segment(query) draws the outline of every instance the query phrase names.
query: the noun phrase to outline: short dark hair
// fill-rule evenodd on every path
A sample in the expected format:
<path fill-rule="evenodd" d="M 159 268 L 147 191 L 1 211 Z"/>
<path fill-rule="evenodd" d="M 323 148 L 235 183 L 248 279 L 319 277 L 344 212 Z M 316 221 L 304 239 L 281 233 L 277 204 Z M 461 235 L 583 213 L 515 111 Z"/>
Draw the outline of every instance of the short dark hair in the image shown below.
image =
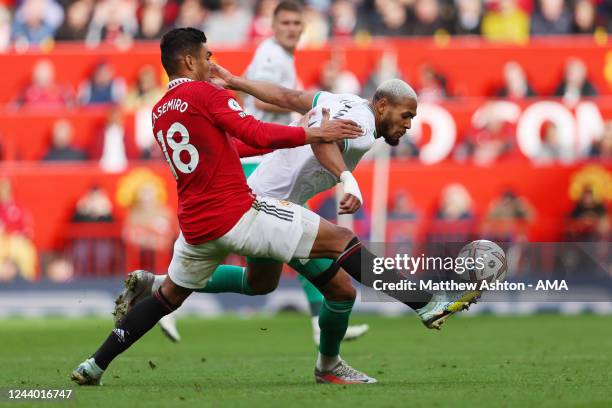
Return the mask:
<path fill-rule="evenodd" d="M 299 13 L 301 14 L 303 12 L 303 8 L 302 4 L 294 0 L 282 0 L 276 7 L 274 10 L 273 15 L 275 17 L 282 11 L 287 11 Z"/>
<path fill-rule="evenodd" d="M 178 69 L 178 58 L 187 54 L 193 55 L 197 53 L 203 43 L 206 43 L 207 39 L 203 31 L 195 28 L 188 27 L 186 28 L 176 28 L 171 30 L 164 34 L 160 42 L 161 56 L 161 62 L 166 72 L 169 76 L 175 74 Z"/>

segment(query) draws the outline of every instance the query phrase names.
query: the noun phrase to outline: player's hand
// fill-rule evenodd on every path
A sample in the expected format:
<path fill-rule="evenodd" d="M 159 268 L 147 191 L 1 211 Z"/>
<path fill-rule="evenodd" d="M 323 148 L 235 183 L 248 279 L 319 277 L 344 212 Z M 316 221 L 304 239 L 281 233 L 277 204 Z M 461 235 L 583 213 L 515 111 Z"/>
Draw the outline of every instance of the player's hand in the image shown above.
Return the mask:
<path fill-rule="evenodd" d="M 346 193 L 343 197 L 339 205 L 339 210 L 338 214 L 353 214 L 361 207 L 361 203 L 359 199 L 353 195 Z"/>
<path fill-rule="evenodd" d="M 363 135 L 363 131 L 359 125 L 352 120 L 340 119 L 329 120 L 329 109 L 323 108 L 322 113 L 322 120 L 319 128 L 307 128 L 306 131 L 307 139 L 309 143 L 322 142 L 333 142 L 345 139 L 353 139 Z"/>
<path fill-rule="evenodd" d="M 340 210 L 338 214 L 354 214 L 361 206 L 363 201 L 361 193 L 357 182 L 350 171 L 343 171 L 340 176 L 340 182 L 342 182 L 344 194 L 342 199 L 339 204 L 339 208 Z"/>
<path fill-rule="evenodd" d="M 223 67 L 217 64 L 212 63 L 210 68 L 211 82 L 216 84 L 225 88 L 232 89 L 231 82 L 234 76 L 230 71 Z"/>
<path fill-rule="evenodd" d="M 305 128 L 309 127 L 313 124 L 311 122 L 312 118 L 316 115 L 316 108 L 313 108 L 308 112 L 301 117 L 297 124 L 297 126 Z"/>

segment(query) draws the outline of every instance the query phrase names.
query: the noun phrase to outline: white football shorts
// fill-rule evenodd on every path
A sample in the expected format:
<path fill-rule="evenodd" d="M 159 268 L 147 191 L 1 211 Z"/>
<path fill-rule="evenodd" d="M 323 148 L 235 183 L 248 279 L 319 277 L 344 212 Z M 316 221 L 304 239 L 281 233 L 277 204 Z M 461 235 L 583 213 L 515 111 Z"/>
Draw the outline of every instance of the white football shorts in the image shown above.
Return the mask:
<path fill-rule="evenodd" d="M 295 258 L 308 258 L 317 235 L 321 217 L 310 210 L 287 201 L 266 197 L 257 197 L 252 206 L 240 219 L 230 231 L 220 238 L 197 245 L 189 245 L 180 234 L 174 245 L 174 253 L 168 272 L 173 282 L 182 287 L 193 289 L 200 289 L 204 286 L 217 267 L 229 253 L 259 258 L 267 258 L 286 263 Z"/>

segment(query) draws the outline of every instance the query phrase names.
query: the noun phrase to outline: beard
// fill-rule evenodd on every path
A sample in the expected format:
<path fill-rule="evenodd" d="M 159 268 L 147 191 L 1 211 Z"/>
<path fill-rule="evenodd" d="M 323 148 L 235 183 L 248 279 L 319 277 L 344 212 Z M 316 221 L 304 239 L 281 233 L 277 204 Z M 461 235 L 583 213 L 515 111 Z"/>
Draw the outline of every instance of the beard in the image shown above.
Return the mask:
<path fill-rule="evenodd" d="M 387 144 L 391 146 L 398 146 L 400 141 L 399 139 L 392 139 L 386 136 L 383 136 L 384 139 Z"/>
<path fill-rule="evenodd" d="M 381 124 L 381 133 L 383 138 L 388 145 L 393 146 L 397 146 L 399 143 L 399 139 L 395 139 L 390 137 L 388 134 L 391 127 L 389 124 L 383 121 Z"/>

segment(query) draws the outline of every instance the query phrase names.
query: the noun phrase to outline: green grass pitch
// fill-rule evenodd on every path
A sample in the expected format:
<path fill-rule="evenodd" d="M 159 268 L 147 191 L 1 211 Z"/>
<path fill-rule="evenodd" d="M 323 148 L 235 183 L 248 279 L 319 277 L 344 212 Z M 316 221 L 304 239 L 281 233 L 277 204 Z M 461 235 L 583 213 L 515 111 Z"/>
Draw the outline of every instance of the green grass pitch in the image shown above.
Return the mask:
<path fill-rule="evenodd" d="M 1 406 L 106 407 L 327 407 L 612 407 L 612 317 L 542 315 L 530 317 L 503 317 L 485 316 L 450 319 L 440 333 L 425 329 L 413 315 L 397 318 L 386 318 L 364 315 L 354 317 L 353 323 L 368 322 L 372 329 L 363 339 L 344 344 L 342 355 L 350 364 L 378 378 L 380 384 L 356 386 L 315 385 L 313 378 L 315 350 L 311 342 L 309 321 L 305 316 L 289 314 L 280 316 L 245 319 L 234 317 L 205 320 L 192 318 L 179 320 L 183 341 L 178 344 L 169 343 L 156 328 L 110 366 L 103 379 L 104 387 L 77 387 L 67 380 L 70 371 L 99 346 L 111 327 L 110 319 L 20 319 L 0 320 L 0 388 L 5 394 L 7 388 L 75 388 L 75 400 L 61 402 L 20 404 L 0 398 Z"/>

